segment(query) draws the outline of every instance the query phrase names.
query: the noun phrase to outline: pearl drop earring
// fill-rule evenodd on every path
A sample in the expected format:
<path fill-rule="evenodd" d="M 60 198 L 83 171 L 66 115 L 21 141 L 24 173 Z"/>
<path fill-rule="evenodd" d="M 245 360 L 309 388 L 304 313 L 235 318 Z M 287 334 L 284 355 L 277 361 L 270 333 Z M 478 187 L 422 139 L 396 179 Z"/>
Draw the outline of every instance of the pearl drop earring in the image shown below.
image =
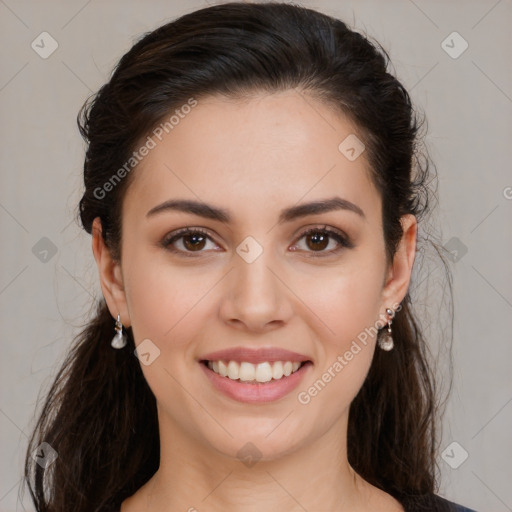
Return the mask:
<path fill-rule="evenodd" d="M 123 326 L 120 320 L 120 315 L 118 314 L 115 326 L 116 333 L 111 342 L 111 346 L 116 349 L 121 349 L 125 347 L 127 343 L 127 338 L 123 331 Z"/>
<path fill-rule="evenodd" d="M 385 351 L 389 351 L 393 349 L 394 345 L 392 334 L 391 326 L 392 322 L 391 320 L 394 316 L 394 311 L 387 307 L 386 313 L 389 317 L 387 321 L 387 331 L 382 334 L 378 342 L 380 348 Z"/>

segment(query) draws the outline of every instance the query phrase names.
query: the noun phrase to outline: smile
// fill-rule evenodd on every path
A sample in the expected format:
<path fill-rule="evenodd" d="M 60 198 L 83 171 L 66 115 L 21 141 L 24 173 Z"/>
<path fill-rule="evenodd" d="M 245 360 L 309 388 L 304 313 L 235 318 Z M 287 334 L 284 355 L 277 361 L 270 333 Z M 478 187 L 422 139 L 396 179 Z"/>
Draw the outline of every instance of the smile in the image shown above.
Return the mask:
<path fill-rule="evenodd" d="M 214 390 L 227 397 L 238 402 L 254 404 L 273 402 L 286 397 L 291 394 L 293 390 L 297 388 L 307 373 L 312 369 L 313 365 L 312 361 L 298 362 L 284 361 L 262 362 L 255 364 L 243 361 L 242 362 L 217 360 L 202 360 L 199 365 L 205 373 L 209 383 Z"/>
<path fill-rule="evenodd" d="M 289 376 L 297 371 L 305 363 L 294 361 L 285 361 L 263 362 L 255 364 L 249 362 L 225 361 L 219 360 L 217 361 L 205 361 L 206 365 L 214 372 L 219 375 L 234 380 L 250 383 L 266 383 L 273 380 L 276 381 Z"/>

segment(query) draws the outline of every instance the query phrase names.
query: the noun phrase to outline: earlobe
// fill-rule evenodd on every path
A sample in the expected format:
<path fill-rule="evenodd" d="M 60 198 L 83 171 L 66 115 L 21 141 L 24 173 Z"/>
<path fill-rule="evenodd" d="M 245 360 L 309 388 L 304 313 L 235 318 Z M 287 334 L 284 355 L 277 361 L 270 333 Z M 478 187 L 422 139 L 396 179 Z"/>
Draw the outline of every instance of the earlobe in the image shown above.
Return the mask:
<path fill-rule="evenodd" d="M 118 314 L 121 316 L 121 321 L 125 327 L 130 326 L 128 310 L 123 280 L 120 263 L 113 259 L 109 249 L 105 244 L 102 233 L 101 219 L 98 217 L 94 219 L 92 227 L 92 248 L 99 274 L 100 283 L 105 300 L 113 319 L 116 319 Z"/>
<path fill-rule="evenodd" d="M 403 234 L 394 256 L 392 265 L 389 270 L 388 278 L 383 291 L 384 307 L 390 307 L 394 304 L 400 304 L 405 296 L 408 290 L 414 262 L 416 254 L 417 226 L 417 221 L 415 216 L 411 214 L 405 214 L 401 219 Z"/>

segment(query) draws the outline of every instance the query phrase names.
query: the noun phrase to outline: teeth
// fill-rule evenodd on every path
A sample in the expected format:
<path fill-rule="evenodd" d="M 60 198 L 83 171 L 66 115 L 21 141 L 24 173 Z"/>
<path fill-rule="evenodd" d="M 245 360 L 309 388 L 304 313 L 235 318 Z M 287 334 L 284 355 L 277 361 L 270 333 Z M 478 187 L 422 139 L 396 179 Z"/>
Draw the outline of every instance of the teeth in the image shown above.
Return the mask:
<path fill-rule="evenodd" d="M 239 379 L 239 367 L 238 363 L 234 361 L 230 361 L 227 368 L 228 372 L 228 377 L 233 380 Z M 213 370 L 213 366 L 212 364 L 212 368 Z"/>
<path fill-rule="evenodd" d="M 272 366 L 268 362 L 259 363 L 256 367 L 256 371 L 255 380 L 258 382 L 268 382 L 272 380 L 273 376 Z M 253 366 L 255 365 L 250 365 Z"/>
<path fill-rule="evenodd" d="M 278 362 L 274 362 L 272 370 L 272 375 L 275 380 L 277 380 L 283 377 L 284 373 L 283 368 L 283 363 L 280 361 L 276 361 Z"/>
<path fill-rule="evenodd" d="M 281 361 L 277 361 L 272 363 L 268 362 L 263 362 L 256 365 L 248 362 L 243 362 L 239 363 L 235 361 L 224 362 L 225 361 L 208 361 L 207 366 L 216 373 L 224 377 L 227 377 L 233 380 L 239 380 L 243 382 L 248 382 L 255 381 L 261 383 L 269 382 L 273 379 L 278 380 L 295 372 L 300 368 L 301 362 Z"/>
<path fill-rule="evenodd" d="M 256 373 L 256 369 L 254 365 L 246 362 L 242 362 L 239 367 L 239 379 L 242 381 L 251 381 L 255 379 Z"/>
<path fill-rule="evenodd" d="M 222 361 L 218 361 L 218 372 L 221 376 L 226 377 L 228 373 L 226 364 Z M 215 365 L 213 365 L 212 368 L 215 372 Z"/>

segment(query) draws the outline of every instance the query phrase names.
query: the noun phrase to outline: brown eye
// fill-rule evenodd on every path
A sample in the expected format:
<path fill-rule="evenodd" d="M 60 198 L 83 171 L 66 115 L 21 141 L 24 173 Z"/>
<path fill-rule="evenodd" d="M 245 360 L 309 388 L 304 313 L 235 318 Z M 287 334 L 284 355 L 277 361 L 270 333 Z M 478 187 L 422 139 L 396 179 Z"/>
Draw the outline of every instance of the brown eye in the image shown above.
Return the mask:
<path fill-rule="evenodd" d="M 162 246 L 168 250 L 175 253 L 186 256 L 191 256 L 195 253 L 201 255 L 209 242 L 213 242 L 210 236 L 204 231 L 198 228 L 185 228 L 166 237 L 161 243 Z"/>
<path fill-rule="evenodd" d="M 345 248 L 353 248 L 354 245 L 347 236 L 326 227 L 321 228 L 313 228 L 308 230 L 302 234 L 299 240 L 305 239 L 305 252 L 313 253 L 312 256 L 328 256 L 337 253 Z M 329 247 L 331 247 L 329 250 L 325 250 Z"/>
<path fill-rule="evenodd" d="M 327 235 L 323 232 L 315 232 L 306 236 L 307 244 L 308 248 L 316 251 L 318 250 L 322 251 L 328 246 L 329 240 L 329 235 Z"/>
<path fill-rule="evenodd" d="M 187 250 L 196 251 L 203 249 L 205 245 L 206 238 L 204 235 L 196 233 L 197 234 L 190 234 L 182 236 L 184 246 Z"/>

